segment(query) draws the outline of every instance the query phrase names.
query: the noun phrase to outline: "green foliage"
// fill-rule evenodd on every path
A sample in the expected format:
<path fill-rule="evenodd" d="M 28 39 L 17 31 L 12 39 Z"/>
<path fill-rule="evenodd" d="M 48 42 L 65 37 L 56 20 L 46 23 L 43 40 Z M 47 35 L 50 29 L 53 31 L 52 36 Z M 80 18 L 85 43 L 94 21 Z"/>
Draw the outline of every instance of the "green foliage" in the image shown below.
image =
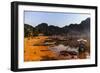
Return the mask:
<path fill-rule="evenodd" d="M 33 31 L 36 29 L 31 26 L 27 24 L 24 24 L 24 37 L 28 37 L 32 36 L 33 32 Z"/>

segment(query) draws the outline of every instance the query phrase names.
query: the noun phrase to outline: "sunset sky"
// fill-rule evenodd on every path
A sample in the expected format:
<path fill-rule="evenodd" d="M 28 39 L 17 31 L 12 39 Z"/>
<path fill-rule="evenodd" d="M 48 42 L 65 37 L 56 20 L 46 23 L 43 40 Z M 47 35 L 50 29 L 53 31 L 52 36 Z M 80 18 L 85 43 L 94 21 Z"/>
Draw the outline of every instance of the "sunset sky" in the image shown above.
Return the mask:
<path fill-rule="evenodd" d="M 39 12 L 29 11 L 25 11 L 24 14 L 24 23 L 34 26 L 34 27 L 41 23 L 47 23 L 49 25 L 53 25 L 61 27 L 63 27 L 72 23 L 75 24 L 75 23 L 79 24 L 82 20 L 84 20 L 89 17 L 90 17 L 90 14 L 88 14 L 80 13 L 82 14 L 78 13 L 68 13 L 54 12 Z"/>

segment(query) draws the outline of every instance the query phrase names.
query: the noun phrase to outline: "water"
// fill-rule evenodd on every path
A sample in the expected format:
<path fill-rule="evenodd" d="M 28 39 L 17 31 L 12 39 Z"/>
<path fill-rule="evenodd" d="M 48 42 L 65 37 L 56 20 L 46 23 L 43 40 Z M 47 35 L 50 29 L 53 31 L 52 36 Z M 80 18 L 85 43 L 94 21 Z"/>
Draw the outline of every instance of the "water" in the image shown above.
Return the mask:
<path fill-rule="evenodd" d="M 49 47 L 50 50 L 54 52 L 59 54 L 61 51 L 65 51 L 74 52 L 78 53 L 78 48 L 76 48 L 68 46 L 64 46 L 63 44 L 61 44 L 51 47 Z"/>

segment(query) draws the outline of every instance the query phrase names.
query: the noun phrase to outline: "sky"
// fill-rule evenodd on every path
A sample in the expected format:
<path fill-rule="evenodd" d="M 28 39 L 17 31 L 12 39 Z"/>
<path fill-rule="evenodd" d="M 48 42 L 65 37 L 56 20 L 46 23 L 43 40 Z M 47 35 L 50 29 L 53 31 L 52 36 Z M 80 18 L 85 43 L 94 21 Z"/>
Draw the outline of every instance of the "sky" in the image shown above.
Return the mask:
<path fill-rule="evenodd" d="M 42 12 L 28 11 L 24 11 L 24 23 L 31 25 L 34 27 L 38 25 L 39 24 L 43 23 L 47 23 L 49 25 L 53 25 L 61 27 L 63 27 L 67 25 L 74 24 L 78 23 L 76 24 L 82 23 L 80 22 L 88 18 L 89 16 L 90 18 L 90 14 L 88 14 L 80 13 L 82 14 L 78 13 L 69 13 L 55 12 Z"/>

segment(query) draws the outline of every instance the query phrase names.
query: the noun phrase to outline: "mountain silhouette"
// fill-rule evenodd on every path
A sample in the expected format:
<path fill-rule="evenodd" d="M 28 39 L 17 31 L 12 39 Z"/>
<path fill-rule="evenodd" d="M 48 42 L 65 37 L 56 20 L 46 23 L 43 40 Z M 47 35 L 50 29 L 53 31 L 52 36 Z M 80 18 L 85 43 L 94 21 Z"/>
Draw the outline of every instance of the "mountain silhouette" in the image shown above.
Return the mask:
<path fill-rule="evenodd" d="M 38 25 L 34 27 L 28 24 L 25 24 L 24 27 L 24 31 L 25 35 L 23 36 L 27 37 L 29 34 L 30 33 L 34 34 L 32 35 L 37 35 L 41 33 L 45 35 L 69 35 L 67 34 L 79 35 L 83 34 L 88 35 L 86 34 L 90 33 L 90 18 L 86 18 L 88 19 L 81 21 L 81 23 L 79 24 L 73 24 L 67 25 L 63 27 L 59 27 L 54 25 L 48 25 L 47 23 L 43 23 L 39 24 Z"/>

